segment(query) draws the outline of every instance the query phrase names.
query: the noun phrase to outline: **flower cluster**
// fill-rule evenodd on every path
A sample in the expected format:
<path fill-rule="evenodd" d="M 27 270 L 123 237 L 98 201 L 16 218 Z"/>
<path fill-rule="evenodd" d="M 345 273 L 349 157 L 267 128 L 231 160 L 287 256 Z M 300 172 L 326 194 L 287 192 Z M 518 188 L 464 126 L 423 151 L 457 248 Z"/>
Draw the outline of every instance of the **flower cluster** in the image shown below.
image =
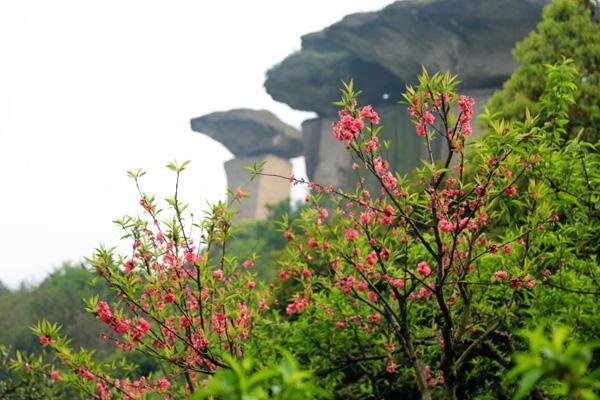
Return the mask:
<path fill-rule="evenodd" d="M 332 130 L 335 138 L 339 141 L 345 142 L 348 144 L 352 141 L 357 139 L 360 133 L 365 127 L 365 120 L 373 125 L 377 125 L 380 121 L 378 113 L 374 111 L 371 105 L 367 105 L 357 112 L 352 109 L 344 108 L 338 112 L 338 121 L 334 122 L 332 126 Z M 377 138 L 375 137 L 370 140 L 369 148 L 373 151 L 377 146 Z"/>
<path fill-rule="evenodd" d="M 479 331 L 470 329 L 474 325 L 495 327 L 496 314 L 487 315 L 487 310 L 473 311 L 471 298 L 476 294 L 493 302 L 522 287 L 533 289 L 536 281 L 523 267 L 511 279 L 505 270 L 498 270 L 497 263 L 506 259 L 508 264 L 522 257 L 527 244 L 521 240 L 522 232 L 498 245 L 489 238 L 497 236 L 497 232 L 489 232 L 490 221 L 502 214 L 497 209 L 512 207 L 506 202 L 517 195 L 518 178 L 533 168 L 537 163 L 522 159 L 501 147 L 488 154 L 482 152 L 468 175 L 464 173 L 464 139 L 472 135 L 473 98 L 454 93 L 454 81 L 448 74 L 421 78 L 422 86 L 406 92 L 408 111 L 429 153 L 428 167 L 416 173 L 422 192 L 412 194 L 407 180 L 392 171 L 390 163 L 381 153 L 379 130 L 366 126 L 365 122 L 380 123 L 372 106 L 360 108 L 351 89 L 343 91 L 339 119 L 333 126 L 333 134 L 355 157 L 352 169 L 361 174 L 363 166 L 370 180 L 360 177 L 354 193 L 312 185 L 315 192 L 325 194 L 336 207 L 335 215 L 340 216 L 339 225 L 321 218 L 320 196 L 307 196 L 314 209 L 306 212 L 305 235 L 295 238 L 287 228 L 283 234 L 289 242 L 288 262 L 278 276 L 282 279 L 295 279 L 301 288 L 286 309 L 289 315 L 304 313 L 302 317 L 317 322 L 328 321 L 336 332 L 345 332 L 356 324 L 364 335 L 388 338 L 392 348 L 400 348 L 413 359 L 416 378 L 422 393 L 456 381 L 456 364 L 463 351 L 470 351 L 468 332 L 477 337 Z M 437 345 L 418 352 L 409 344 L 414 335 L 422 337 L 433 336 L 438 338 Z M 385 373 L 396 374 L 399 360 L 394 352 L 386 348 L 379 353 L 385 362 Z M 447 146 L 447 160 L 437 160 L 432 151 L 434 139 Z M 425 360 L 443 366 L 435 378 L 425 366 Z M 496 134 L 501 141 L 517 137 L 517 133 L 507 134 L 504 129 Z M 503 301 L 497 304 L 498 313 L 513 306 L 513 302 Z M 314 287 L 334 288 L 326 296 Z M 454 359 L 436 358 L 440 354 L 458 354 Z M 402 326 L 409 326 L 415 332 L 403 330 Z M 548 218 L 542 213 L 535 218 Z"/>
<path fill-rule="evenodd" d="M 151 383 L 144 377 L 130 381 L 111 377 L 112 373 L 86 356 L 73 357 L 67 341 L 62 339 L 47 325 L 40 327 L 40 342 L 55 349 L 59 358 L 80 378 L 80 384 L 100 399 L 126 398 L 133 399 L 141 398 L 153 393 L 178 392 L 177 398 L 188 397 L 202 381 L 205 374 L 212 374 L 218 367 L 227 367 L 222 354 L 231 354 L 237 357 L 243 356 L 258 314 L 268 309 L 271 302 L 271 290 L 264 290 L 254 274 L 255 260 L 253 255 L 239 261 L 225 259 L 220 252 L 214 253 L 209 249 L 220 246 L 224 248 L 231 235 L 231 219 L 233 215 L 226 203 L 216 204 L 207 218 L 199 224 L 200 232 L 186 231 L 181 210 L 186 208 L 176 200 L 170 203 L 174 216 L 161 222 L 157 216 L 159 211 L 154 199 L 141 193 L 140 203 L 145 215 L 136 218 L 126 217 L 116 221 L 132 242 L 133 253 L 127 258 L 114 255 L 112 251 L 100 247 L 89 261 L 96 271 L 118 295 L 118 301 L 112 303 L 96 298 L 87 300 L 88 308 L 98 319 L 111 328 L 111 332 L 101 335 L 106 340 L 110 340 L 122 351 L 140 351 L 166 361 L 163 367 L 164 376 L 158 376 L 155 383 Z M 323 209 L 319 217 L 325 219 L 328 213 Z M 175 166 L 178 174 L 183 168 Z M 141 174 L 135 174 L 136 183 Z"/>
<path fill-rule="evenodd" d="M 474 98 L 467 96 L 460 96 L 458 102 L 458 106 L 460 110 L 459 125 L 459 130 L 463 136 L 468 137 L 472 135 L 471 120 L 473 116 L 473 112 Z"/>

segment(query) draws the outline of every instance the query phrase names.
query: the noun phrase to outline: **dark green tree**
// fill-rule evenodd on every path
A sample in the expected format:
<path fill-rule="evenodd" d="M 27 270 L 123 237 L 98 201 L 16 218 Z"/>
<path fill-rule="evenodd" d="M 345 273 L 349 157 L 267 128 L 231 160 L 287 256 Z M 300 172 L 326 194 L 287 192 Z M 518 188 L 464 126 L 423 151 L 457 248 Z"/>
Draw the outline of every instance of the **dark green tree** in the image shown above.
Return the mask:
<path fill-rule="evenodd" d="M 563 141 L 574 137 L 583 129 L 583 138 L 594 143 L 598 137 L 597 133 L 600 126 L 600 24 L 598 20 L 600 9 L 593 0 L 555 0 L 544 9 L 542 23 L 515 47 L 513 54 L 519 65 L 502 89 L 494 94 L 488 105 L 491 111 L 501 113 L 502 117 L 523 119 L 528 108 L 534 115 L 540 111 L 539 99 L 543 93 L 547 78 L 545 65 L 559 63 L 565 58 L 572 59 L 579 75 L 577 84 L 579 90 L 569 112 L 570 121 Z"/>
<path fill-rule="evenodd" d="M 113 346 L 100 340 L 101 324 L 93 320 L 83 309 L 84 304 L 82 298 L 87 298 L 98 292 L 108 295 L 108 291 L 105 285 L 99 284 L 95 287 L 90 284 L 90 272 L 82 267 L 65 264 L 52 273 L 36 287 L 23 286 L 15 291 L 0 290 L 0 313 L 3 317 L 0 321 L 0 343 L 9 345 L 15 350 L 33 352 L 39 349 L 38 339 L 31 335 L 30 326 L 34 325 L 40 318 L 47 318 L 64 326 L 76 346 L 96 347 L 102 356 L 107 356 L 113 352 Z"/>

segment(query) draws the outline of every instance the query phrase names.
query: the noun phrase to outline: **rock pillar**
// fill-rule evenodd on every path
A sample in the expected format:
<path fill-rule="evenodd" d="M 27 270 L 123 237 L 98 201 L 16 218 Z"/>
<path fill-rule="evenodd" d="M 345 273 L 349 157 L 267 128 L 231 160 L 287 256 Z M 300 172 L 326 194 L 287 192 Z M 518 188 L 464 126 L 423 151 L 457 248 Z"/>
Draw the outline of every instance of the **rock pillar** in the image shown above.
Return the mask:
<path fill-rule="evenodd" d="M 288 180 L 274 177 L 258 176 L 250 182 L 250 172 L 243 167 L 266 161 L 262 172 L 288 177 L 292 174 L 292 165 L 289 159 L 301 155 L 303 150 L 300 133 L 297 129 L 285 124 L 270 112 L 263 110 L 236 109 L 224 112 L 217 112 L 193 119 L 191 123 L 193 130 L 207 135 L 223 144 L 234 154 L 235 158 L 226 162 L 225 166 L 228 182 L 228 188 L 234 192 L 239 188 L 250 194 L 250 198 L 245 199 L 240 203 L 238 219 L 265 219 L 268 214 L 267 206 L 287 199 L 290 195 L 290 184 Z"/>
<path fill-rule="evenodd" d="M 259 220 L 266 219 L 268 215 L 267 205 L 278 203 L 288 198 L 290 194 L 290 185 L 289 180 L 266 176 L 258 176 L 251 182 L 249 178 L 251 173 L 243 166 L 248 166 L 262 161 L 266 161 L 263 171 L 265 173 L 274 174 L 289 177 L 292 173 L 292 165 L 289 160 L 273 154 L 265 154 L 265 155 L 253 157 L 236 157 L 224 163 L 228 182 L 228 188 L 234 192 L 240 187 L 244 191 L 249 193 L 250 197 L 242 200 L 237 218 L 242 219 L 255 219 Z"/>

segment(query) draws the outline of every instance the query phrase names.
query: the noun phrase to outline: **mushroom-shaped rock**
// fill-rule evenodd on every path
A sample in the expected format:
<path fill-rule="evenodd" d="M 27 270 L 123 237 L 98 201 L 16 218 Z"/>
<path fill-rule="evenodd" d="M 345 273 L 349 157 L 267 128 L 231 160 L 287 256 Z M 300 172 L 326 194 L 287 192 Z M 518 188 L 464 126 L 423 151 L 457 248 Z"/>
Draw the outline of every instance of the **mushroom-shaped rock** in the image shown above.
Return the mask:
<path fill-rule="evenodd" d="M 541 16 L 541 9 L 549 0 L 406 0 L 396 2 L 377 12 L 349 15 L 339 22 L 319 32 L 306 35 L 302 38 L 302 50 L 290 56 L 269 71 L 265 85 L 268 93 L 276 100 L 284 102 L 296 109 L 315 111 L 321 116 L 335 116 L 335 108 L 330 104 L 339 97 L 340 81 L 353 78 L 358 88 L 362 89 L 361 102 L 382 106 L 399 100 L 405 85 L 414 82 L 423 64 L 431 71 L 449 71 L 459 74 L 463 89 L 498 88 L 516 66 L 510 52 L 516 43 L 534 28 Z"/>
<path fill-rule="evenodd" d="M 191 120 L 192 130 L 205 134 L 221 143 L 237 157 L 248 157 L 266 154 L 273 154 L 285 158 L 291 158 L 301 155 L 303 150 L 300 131 L 284 123 L 272 113 L 265 110 L 235 109 L 229 111 L 212 113 Z"/>

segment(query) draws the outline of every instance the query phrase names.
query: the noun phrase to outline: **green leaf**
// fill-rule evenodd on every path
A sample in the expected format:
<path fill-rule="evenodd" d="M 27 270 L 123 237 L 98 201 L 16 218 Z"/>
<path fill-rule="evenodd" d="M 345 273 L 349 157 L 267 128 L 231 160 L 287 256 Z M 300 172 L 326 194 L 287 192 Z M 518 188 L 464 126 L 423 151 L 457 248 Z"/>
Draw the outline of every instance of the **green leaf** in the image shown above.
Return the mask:
<path fill-rule="evenodd" d="M 513 398 L 515 400 L 520 400 L 524 398 L 532 391 L 535 385 L 542 376 L 544 374 L 544 370 L 540 368 L 534 368 L 524 374 L 519 384 L 518 389 Z"/>

